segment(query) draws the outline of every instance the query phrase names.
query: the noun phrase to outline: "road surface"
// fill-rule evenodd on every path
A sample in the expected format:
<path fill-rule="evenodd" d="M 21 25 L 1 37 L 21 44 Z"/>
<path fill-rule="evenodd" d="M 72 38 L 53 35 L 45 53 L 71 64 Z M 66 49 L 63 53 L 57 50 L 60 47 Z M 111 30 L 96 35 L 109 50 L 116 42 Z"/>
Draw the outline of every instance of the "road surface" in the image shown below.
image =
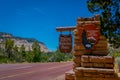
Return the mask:
<path fill-rule="evenodd" d="M 0 80 L 50 80 L 55 78 L 59 76 L 64 74 L 65 72 L 71 70 L 72 68 L 72 64 L 74 63 L 70 62 L 65 62 L 59 63 L 59 62 L 57 63 L 33 63 L 29 64 L 31 63 L 17 64 L 0 64 Z"/>

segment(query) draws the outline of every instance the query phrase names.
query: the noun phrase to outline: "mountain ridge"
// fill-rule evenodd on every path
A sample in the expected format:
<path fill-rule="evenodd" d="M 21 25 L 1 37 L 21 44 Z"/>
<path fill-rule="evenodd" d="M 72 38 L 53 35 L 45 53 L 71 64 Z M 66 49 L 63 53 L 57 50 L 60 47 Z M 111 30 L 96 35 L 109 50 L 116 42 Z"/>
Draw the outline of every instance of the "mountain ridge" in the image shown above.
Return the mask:
<path fill-rule="evenodd" d="M 18 47 L 22 47 L 20 46 L 24 45 L 26 49 L 24 50 L 28 51 L 30 49 L 31 51 L 32 47 L 33 42 L 37 41 L 39 44 L 41 48 L 41 51 L 44 52 L 48 52 L 49 51 L 45 44 L 43 42 L 36 40 L 38 39 L 32 38 L 27 38 L 15 36 L 12 34 L 4 32 L 0 32 L 0 42 L 4 40 L 5 39 L 13 39 L 16 46 L 17 44 Z"/>

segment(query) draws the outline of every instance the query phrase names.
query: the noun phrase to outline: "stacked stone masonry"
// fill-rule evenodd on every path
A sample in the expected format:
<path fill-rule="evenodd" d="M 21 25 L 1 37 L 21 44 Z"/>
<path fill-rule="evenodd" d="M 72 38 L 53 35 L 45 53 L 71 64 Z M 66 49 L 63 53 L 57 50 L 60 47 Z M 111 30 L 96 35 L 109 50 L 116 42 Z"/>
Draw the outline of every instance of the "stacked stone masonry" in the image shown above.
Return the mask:
<path fill-rule="evenodd" d="M 108 52 L 107 47 L 108 43 L 106 38 L 104 38 L 106 37 L 100 34 L 99 36 L 99 40 L 98 41 L 91 50 L 92 51 L 87 51 L 83 44 L 82 43 L 82 32 L 83 28 L 87 25 L 92 24 L 96 25 L 96 26 L 100 32 L 100 19 L 99 15 L 95 15 L 94 17 L 90 18 L 78 18 L 77 21 L 76 29 L 74 31 L 74 43 L 73 60 L 74 64 L 73 65 L 73 72 L 71 73 L 66 73 L 66 78 L 65 80 L 119 80 L 117 75 L 114 70 L 114 58 L 110 56 L 107 56 Z M 71 75 L 71 79 L 70 77 Z M 74 75 L 74 79 L 73 78 Z"/>

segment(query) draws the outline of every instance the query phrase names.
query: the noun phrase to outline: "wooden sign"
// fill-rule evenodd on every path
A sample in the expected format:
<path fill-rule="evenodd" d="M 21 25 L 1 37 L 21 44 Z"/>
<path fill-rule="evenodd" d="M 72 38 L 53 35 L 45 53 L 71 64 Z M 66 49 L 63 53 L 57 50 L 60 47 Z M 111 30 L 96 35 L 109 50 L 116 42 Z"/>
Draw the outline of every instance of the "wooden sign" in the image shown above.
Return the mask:
<path fill-rule="evenodd" d="M 64 53 L 70 53 L 72 50 L 72 35 L 71 34 L 67 35 L 65 35 L 61 34 L 59 38 L 59 50 Z"/>
<path fill-rule="evenodd" d="M 99 29 L 93 24 L 89 24 L 85 25 L 85 27 L 83 28 L 82 35 L 82 43 L 86 49 L 87 50 L 91 50 L 96 43 L 98 42 L 100 34 Z"/>

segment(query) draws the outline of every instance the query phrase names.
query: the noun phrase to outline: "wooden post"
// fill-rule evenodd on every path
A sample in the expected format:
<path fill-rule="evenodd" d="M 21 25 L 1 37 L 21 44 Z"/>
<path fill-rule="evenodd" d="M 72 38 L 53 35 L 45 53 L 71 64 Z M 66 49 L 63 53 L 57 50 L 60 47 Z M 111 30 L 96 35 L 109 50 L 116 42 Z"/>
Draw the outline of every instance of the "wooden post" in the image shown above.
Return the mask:
<path fill-rule="evenodd" d="M 60 32 L 67 31 L 72 31 L 77 27 L 73 26 L 69 26 L 71 27 L 58 27 L 57 26 L 56 31 Z"/>

